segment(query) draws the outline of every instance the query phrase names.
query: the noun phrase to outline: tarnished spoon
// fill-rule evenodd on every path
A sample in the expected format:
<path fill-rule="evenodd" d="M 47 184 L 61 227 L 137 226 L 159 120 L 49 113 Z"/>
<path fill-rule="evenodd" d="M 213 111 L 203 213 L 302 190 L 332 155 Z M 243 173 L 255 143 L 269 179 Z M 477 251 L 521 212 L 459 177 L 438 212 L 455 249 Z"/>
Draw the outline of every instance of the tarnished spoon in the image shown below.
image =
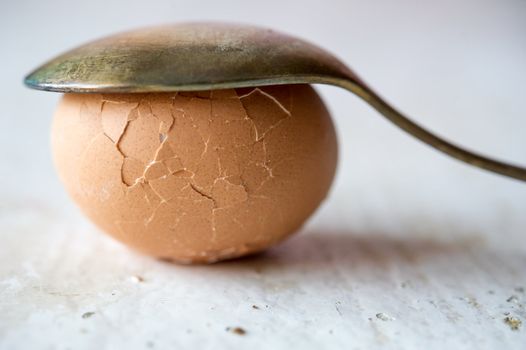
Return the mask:
<path fill-rule="evenodd" d="M 213 23 L 187 23 L 141 29 L 111 36 L 87 44 L 72 50 L 50 61 L 27 76 L 24 83 L 31 88 L 60 92 L 91 92 L 120 93 L 207 90 L 268 85 L 306 83 L 313 84 L 318 83 L 339 86 L 357 95 L 396 125 L 425 143 L 455 158 L 475 166 L 526 182 L 526 169 L 488 158 L 455 145 L 435 135 L 416 124 L 392 107 L 370 88 L 349 68 L 329 53 L 320 48 L 302 40 L 270 30 L 251 26 Z"/>

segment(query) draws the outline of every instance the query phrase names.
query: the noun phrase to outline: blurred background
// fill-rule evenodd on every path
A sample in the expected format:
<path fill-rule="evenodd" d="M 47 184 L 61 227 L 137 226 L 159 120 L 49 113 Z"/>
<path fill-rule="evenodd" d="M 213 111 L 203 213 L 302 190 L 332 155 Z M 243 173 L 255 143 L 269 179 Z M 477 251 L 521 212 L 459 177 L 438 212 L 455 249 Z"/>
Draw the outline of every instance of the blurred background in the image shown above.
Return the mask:
<path fill-rule="evenodd" d="M 0 87 L 0 238 L 0 274 L 6 280 L 23 272 L 19 268 L 31 255 L 45 266 L 46 258 L 38 259 L 44 250 L 50 255 L 56 244 L 63 250 L 78 249 L 86 255 L 82 262 L 71 256 L 54 263 L 78 266 L 89 260 L 89 253 L 103 246 L 122 255 L 124 250 L 100 234 L 83 218 L 66 195 L 54 172 L 48 144 L 51 119 L 60 94 L 29 90 L 22 85 L 23 77 L 34 68 L 63 51 L 95 38 L 132 28 L 163 23 L 200 20 L 231 21 L 265 26 L 304 38 L 332 52 L 346 63 L 386 99 L 423 126 L 463 146 L 503 160 L 526 165 L 526 0 L 364 1 L 335 0 L 253 1 L 226 0 L 220 1 L 32 1 L 19 0 L 0 3 L 1 82 Z M 315 232 L 342 232 L 357 238 L 375 233 L 384 243 L 385 237 L 395 237 L 403 243 L 420 238 L 449 242 L 474 240 L 491 252 L 503 251 L 491 275 L 472 261 L 459 262 L 464 275 L 479 275 L 478 287 L 488 285 L 499 276 L 508 289 L 525 283 L 526 241 L 526 184 L 476 169 L 453 160 L 420 143 L 392 125 L 357 98 L 338 88 L 318 86 L 336 124 L 340 147 L 339 169 L 331 194 L 300 236 Z M 0 309 L 18 321 L 10 331 L 6 320 L 0 322 L 0 334 L 9 335 L 4 345 L 16 345 L 26 330 L 21 316 L 3 299 Z M 14 285 L 4 283 L 2 291 L 18 302 L 33 305 L 34 295 L 19 296 L 17 287 L 36 284 L 27 274 Z M 51 267 L 40 273 L 38 285 L 52 285 L 67 289 L 53 274 Z M 300 238 L 295 238 L 284 247 L 305 249 L 295 258 L 300 259 L 316 256 L 316 251 L 302 245 Z M 489 316 L 483 320 L 472 316 L 487 334 L 493 334 Z M 377 343 L 373 330 L 363 330 L 367 335 L 361 345 Z M 503 338 L 513 346 L 526 338 L 508 334 Z M 326 253 L 347 264 L 346 251 Z M 431 283 L 414 293 L 424 295 L 434 288 Z M 289 310 L 279 317 L 289 322 L 294 312 Z M 428 272 L 430 280 L 438 267 L 430 263 Z M 484 343 L 490 347 L 498 343 L 495 337 Z M 373 241 L 365 241 L 367 248 L 376 249 Z M 396 255 L 396 243 L 386 248 Z M 288 275 L 307 286 L 309 281 Z M 405 334 L 402 326 L 392 334 Z M 102 292 L 92 284 L 93 295 Z M 124 267 L 127 258 L 116 258 Z M 26 306 L 26 317 L 35 309 Z M 283 248 L 278 248 L 275 255 L 285 254 Z M 201 300 L 199 305 L 208 310 L 208 304 Z M 68 234 L 84 237 L 63 239 Z M 95 276 L 97 272 L 87 269 L 85 273 Z M 419 249 L 407 243 L 406 249 Z M 445 271 L 456 269 L 446 264 Z M 507 274 L 513 264 L 515 273 Z M 386 286 L 380 283 L 378 293 Z M 455 333 L 452 328 L 443 335 Z M 302 306 L 309 302 L 300 298 Z M 111 258 L 96 257 L 111 262 Z"/>

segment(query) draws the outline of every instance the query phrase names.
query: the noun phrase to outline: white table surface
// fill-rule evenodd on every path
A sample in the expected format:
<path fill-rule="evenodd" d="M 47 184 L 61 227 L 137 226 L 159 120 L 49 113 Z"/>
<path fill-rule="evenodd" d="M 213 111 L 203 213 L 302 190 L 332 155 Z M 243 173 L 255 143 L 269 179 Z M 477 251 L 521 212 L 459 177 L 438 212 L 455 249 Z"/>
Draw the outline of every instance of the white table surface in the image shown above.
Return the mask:
<path fill-rule="evenodd" d="M 194 19 L 239 20 L 273 27 L 316 41 L 349 63 L 390 101 L 424 125 L 463 144 L 500 158 L 526 165 L 526 25 L 525 1 L 449 1 L 423 3 L 419 1 L 383 2 L 332 1 L 310 3 L 306 1 L 266 1 L 249 5 L 240 1 L 207 2 L 157 1 L 145 6 L 146 1 L 93 1 L 72 5 L 70 1 L 12 2 L 0 5 L 1 74 L 0 163 L 0 349 L 291 349 L 372 349 L 525 349 L 526 339 L 526 185 L 466 166 L 439 154 L 402 133 L 353 96 L 332 87 L 319 88 L 333 114 L 337 126 L 341 152 L 338 174 L 329 198 L 307 225 L 290 240 L 260 256 L 209 266 L 176 266 L 136 254 L 98 232 L 72 205 L 55 176 L 48 151 L 49 122 L 59 95 L 26 90 L 20 83 L 24 74 L 46 59 L 78 43 L 119 30 L 142 25 Z M 505 320 L 506 316 L 523 323 L 516 331 Z M 245 335 L 227 331 L 227 327 L 245 329 Z"/>

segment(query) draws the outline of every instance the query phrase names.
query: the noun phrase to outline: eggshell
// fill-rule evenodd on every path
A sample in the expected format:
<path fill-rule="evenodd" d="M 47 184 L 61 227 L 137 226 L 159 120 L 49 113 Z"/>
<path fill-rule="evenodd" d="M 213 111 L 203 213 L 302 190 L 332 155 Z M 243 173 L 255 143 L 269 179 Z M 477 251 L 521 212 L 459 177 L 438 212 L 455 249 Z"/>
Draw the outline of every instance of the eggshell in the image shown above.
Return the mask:
<path fill-rule="evenodd" d="M 55 114 L 52 132 L 52 147 L 57 170 L 69 194 L 85 213 L 103 230 L 122 242 L 149 255 L 185 263 L 218 261 L 260 251 L 282 240 L 298 229 L 326 196 L 334 176 L 337 159 L 337 145 L 334 129 L 329 114 L 317 93 L 308 85 L 285 85 L 243 89 L 177 93 L 125 94 L 65 94 Z"/>

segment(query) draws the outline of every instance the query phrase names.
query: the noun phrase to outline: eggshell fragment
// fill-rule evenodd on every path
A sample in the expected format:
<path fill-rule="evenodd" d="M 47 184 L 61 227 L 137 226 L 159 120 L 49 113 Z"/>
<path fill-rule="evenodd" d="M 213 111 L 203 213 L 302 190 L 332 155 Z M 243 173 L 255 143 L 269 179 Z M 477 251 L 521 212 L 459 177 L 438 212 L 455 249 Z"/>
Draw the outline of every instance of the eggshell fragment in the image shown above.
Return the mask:
<path fill-rule="evenodd" d="M 186 263 L 219 261 L 260 251 L 282 240 L 298 229 L 326 196 L 334 175 L 337 157 L 336 137 L 330 117 L 321 99 L 309 85 L 285 85 L 267 87 L 178 93 L 124 94 L 97 95 L 91 94 L 65 94 L 59 105 L 54 120 L 52 135 L 53 154 L 58 172 L 67 190 L 83 211 L 102 229 L 124 243 L 149 255 Z"/>

